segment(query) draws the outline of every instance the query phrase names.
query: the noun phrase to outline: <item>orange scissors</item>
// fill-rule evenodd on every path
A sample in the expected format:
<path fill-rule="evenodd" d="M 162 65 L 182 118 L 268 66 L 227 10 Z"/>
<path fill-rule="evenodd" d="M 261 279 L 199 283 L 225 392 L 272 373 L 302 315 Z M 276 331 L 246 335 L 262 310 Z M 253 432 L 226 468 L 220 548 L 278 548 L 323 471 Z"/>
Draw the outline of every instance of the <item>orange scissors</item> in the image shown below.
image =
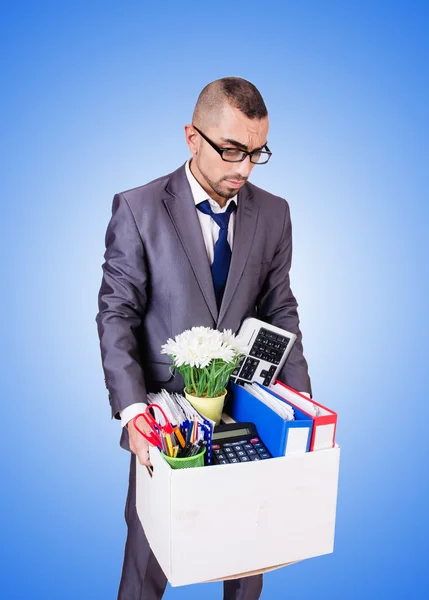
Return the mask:
<path fill-rule="evenodd" d="M 160 405 L 153 403 L 148 405 L 143 413 L 138 414 L 133 420 L 133 423 L 138 432 L 151 444 L 162 450 L 164 449 L 162 438 L 164 434 L 173 434 L 173 428 Z M 151 430 L 149 435 L 147 435 L 137 426 L 137 421 L 141 416 L 149 426 Z M 151 407 L 157 408 L 161 413 L 164 421 L 163 425 L 159 424 L 154 418 L 150 412 Z"/>

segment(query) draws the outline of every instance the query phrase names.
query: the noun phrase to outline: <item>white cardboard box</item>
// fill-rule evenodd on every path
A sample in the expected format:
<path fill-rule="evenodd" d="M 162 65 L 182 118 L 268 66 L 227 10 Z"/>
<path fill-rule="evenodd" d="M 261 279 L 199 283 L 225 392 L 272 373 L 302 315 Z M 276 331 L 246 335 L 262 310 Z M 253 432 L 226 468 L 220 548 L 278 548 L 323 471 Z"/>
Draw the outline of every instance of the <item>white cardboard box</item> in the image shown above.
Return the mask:
<path fill-rule="evenodd" d="M 289 563 L 333 552 L 340 449 L 337 444 L 334 448 L 260 461 L 175 470 L 165 462 L 157 449 L 151 448 L 152 476 L 137 460 L 137 484 L 136 499 L 137 511 L 150 545 L 171 585 L 177 586 L 200 582 L 248 575 L 273 569 Z"/>

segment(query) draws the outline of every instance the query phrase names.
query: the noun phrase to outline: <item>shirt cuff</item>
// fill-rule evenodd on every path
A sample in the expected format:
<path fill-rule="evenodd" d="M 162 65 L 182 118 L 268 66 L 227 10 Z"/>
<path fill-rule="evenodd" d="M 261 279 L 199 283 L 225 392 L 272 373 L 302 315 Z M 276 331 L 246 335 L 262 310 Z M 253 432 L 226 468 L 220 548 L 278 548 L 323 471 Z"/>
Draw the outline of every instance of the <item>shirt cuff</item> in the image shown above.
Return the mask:
<path fill-rule="evenodd" d="M 148 404 L 142 403 L 135 403 L 126 407 L 126 408 L 119 412 L 121 421 L 122 428 L 132 419 L 139 414 L 144 412 Z"/>
<path fill-rule="evenodd" d="M 305 396 L 310 399 L 311 399 L 311 397 L 310 393 L 306 392 L 302 392 L 304 391 L 298 393 L 300 393 L 300 394 Z"/>

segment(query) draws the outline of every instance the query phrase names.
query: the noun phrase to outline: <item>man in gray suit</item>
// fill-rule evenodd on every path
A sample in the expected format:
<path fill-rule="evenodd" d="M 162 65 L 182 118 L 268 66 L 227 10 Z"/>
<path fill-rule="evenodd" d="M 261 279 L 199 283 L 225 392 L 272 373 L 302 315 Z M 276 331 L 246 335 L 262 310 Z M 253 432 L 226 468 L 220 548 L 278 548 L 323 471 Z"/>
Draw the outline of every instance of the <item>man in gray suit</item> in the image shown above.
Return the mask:
<path fill-rule="evenodd" d="M 209 83 L 198 97 L 191 124 L 185 126 L 186 139 L 192 158 L 174 172 L 142 186 L 116 195 L 113 201 L 112 216 L 106 232 L 106 248 L 97 319 L 103 366 L 113 417 L 122 420 L 121 446 L 132 451 L 126 514 L 128 533 L 118 600 L 159 600 L 168 582 L 146 540 L 135 506 L 135 477 L 136 455 L 142 465 L 149 465 L 148 444 L 133 426 L 133 417 L 144 409 L 147 393 L 164 389 L 183 392 L 183 378 L 170 375 L 168 358 L 160 353 L 161 347 L 168 339 L 194 326 L 203 326 L 236 332 L 245 318 L 253 316 L 297 334 L 297 338 L 279 379 L 300 391 L 311 393 L 307 364 L 303 354 L 296 301 L 290 288 L 289 275 L 292 254 L 291 221 L 287 202 L 247 182 L 253 166 L 265 164 L 271 156 L 267 143 L 268 113 L 261 95 L 252 83 L 240 78 L 228 77 Z M 257 600 L 262 590 L 262 575 L 224 581 L 224 598 L 228 600 Z"/>

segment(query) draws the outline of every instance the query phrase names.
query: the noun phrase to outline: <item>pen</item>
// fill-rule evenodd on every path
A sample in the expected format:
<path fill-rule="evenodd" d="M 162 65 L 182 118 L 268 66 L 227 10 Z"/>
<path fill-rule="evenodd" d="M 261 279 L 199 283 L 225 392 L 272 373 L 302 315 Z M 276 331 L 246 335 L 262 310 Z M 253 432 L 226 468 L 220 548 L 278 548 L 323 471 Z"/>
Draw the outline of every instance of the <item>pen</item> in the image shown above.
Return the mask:
<path fill-rule="evenodd" d="M 193 456 L 200 453 L 204 444 L 204 443 L 201 439 L 200 441 L 193 445 L 192 449 L 191 447 L 191 452 L 190 456 Z"/>
<path fill-rule="evenodd" d="M 187 444 L 191 443 L 191 441 L 193 428 L 189 423 L 189 426 L 187 434 Z"/>
<path fill-rule="evenodd" d="M 183 450 L 182 457 L 185 458 L 190 456 L 190 454 L 192 446 L 191 444 L 187 444 L 187 445 Z"/>

